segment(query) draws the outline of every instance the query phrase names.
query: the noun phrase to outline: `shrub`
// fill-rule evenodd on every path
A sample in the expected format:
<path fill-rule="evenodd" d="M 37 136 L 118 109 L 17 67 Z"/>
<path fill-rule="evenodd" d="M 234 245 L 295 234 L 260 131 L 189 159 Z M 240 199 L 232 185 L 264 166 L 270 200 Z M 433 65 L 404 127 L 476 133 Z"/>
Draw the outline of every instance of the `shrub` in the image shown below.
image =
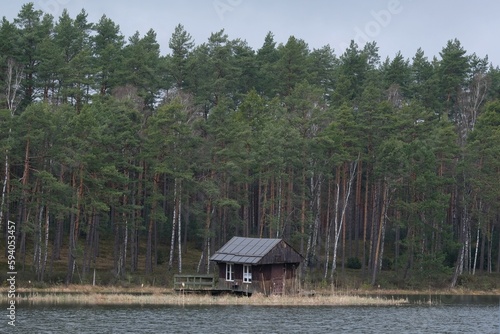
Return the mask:
<path fill-rule="evenodd" d="M 351 269 L 361 269 L 362 266 L 360 260 L 356 257 L 350 257 L 352 258 L 348 258 L 346 266 Z"/>
<path fill-rule="evenodd" d="M 391 270 L 393 265 L 393 263 L 391 259 L 384 257 L 382 260 L 382 270 Z"/>

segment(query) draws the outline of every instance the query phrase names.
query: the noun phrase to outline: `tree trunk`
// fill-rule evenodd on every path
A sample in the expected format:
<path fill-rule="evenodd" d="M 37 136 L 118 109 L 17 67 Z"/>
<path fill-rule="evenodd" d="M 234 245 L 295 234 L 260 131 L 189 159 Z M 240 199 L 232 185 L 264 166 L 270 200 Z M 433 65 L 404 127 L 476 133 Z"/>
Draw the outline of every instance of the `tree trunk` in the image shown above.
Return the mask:
<path fill-rule="evenodd" d="M 124 224 L 124 233 L 122 245 L 123 245 L 120 250 L 120 260 L 121 258 L 120 264 L 121 268 L 120 272 L 122 273 L 122 278 L 125 277 L 127 258 L 127 253 L 129 238 L 128 233 L 129 230 L 128 225 L 128 221 L 126 220 Z"/>
<path fill-rule="evenodd" d="M 78 170 L 78 174 L 73 174 L 72 182 L 74 187 L 76 191 L 76 195 L 75 214 L 71 213 L 70 226 L 70 230 L 68 260 L 68 266 L 67 271 L 66 284 L 71 284 L 73 281 L 73 276 L 76 265 L 77 253 L 77 247 L 79 232 L 79 225 L 81 210 L 81 205 L 83 197 L 83 165 L 81 165 Z"/>
<path fill-rule="evenodd" d="M 26 142 L 25 150 L 24 165 L 23 171 L 23 175 L 21 179 L 22 189 L 22 197 L 20 205 L 20 225 L 28 223 L 28 187 L 30 167 L 30 159 L 29 155 L 30 145 L 30 140 L 29 135 Z M 26 251 L 26 228 L 20 228 L 16 230 L 16 239 L 19 240 L 19 233 L 21 233 L 21 252 L 23 267 L 23 271 L 24 271 Z"/>
<path fill-rule="evenodd" d="M 7 196 L 7 190 L 8 190 L 7 186 L 9 179 L 9 174 L 10 169 L 9 164 L 9 155 L 7 150 L 6 149 L 5 157 L 4 174 L 2 188 L 2 193 L 0 203 L 0 231 L 3 231 L 3 222 L 4 214 L 3 214 Z M 5 252 L 7 252 L 7 247 L 5 247 Z"/>
<path fill-rule="evenodd" d="M 493 240 L 494 232 L 494 225 L 492 225 L 490 237 L 488 241 L 488 247 L 487 266 L 487 271 L 490 275 L 493 272 L 492 267 L 493 260 L 492 257 Z M 500 260 L 500 255 L 499 257 L 499 262 Z"/>
<path fill-rule="evenodd" d="M 7 71 L 5 96 L 7 101 L 7 107 L 10 112 L 10 119 L 14 119 L 14 114 L 17 108 L 18 100 L 17 92 L 20 86 L 23 75 L 23 67 L 17 64 L 10 58 L 7 63 Z M 2 190 L 0 205 L 0 231 L 3 231 L 4 227 L 4 208 L 7 201 L 9 177 L 10 171 L 9 151 L 6 148 L 5 153 L 5 160 Z M 8 138 L 9 140 L 13 129 L 9 126 Z M 7 252 L 7 247 L 5 247 L 5 252 Z"/>
<path fill-rule="evenodd" d="M 67 273 L 65 282 L 67 286 L 68 285 L 72 283 L 73 279 L 74 265 L 75 267 L 76 247 L 74 237 L 75 222 L 75 218 L 74 214 L 71 214 L 70 220 L 69 243 L 68 247 L 69 251 L 68 254 L 68 258 Z"/>
<path fill-rule="evenodd" d="M 375 261 L 376 263 L 375 255 L 376 241 L 377 243 L 376 236 L 376 231 L 379 227 L 378 228 L 379 220 L 375 218 L 379 216 L 380 201 L 379 196 L 380 198 L 380 187 L 379 182 L 374 181 L 372 187 L 372 197 L 371 201 L 372 213 L 371 217 L 372 222 L 370 225 L 370 231 L 369 254 L 368 267 L 371 271 L 371 274 L 373 274 L 373 270 L 376 266 Z"/>
<path fill-rule="evenodd" d="M 243 233 L 245 237 L 248 237 L 250 232 L 250 224 L 251 226 L 249 211 L 250 210 L 249 206 L 251 202 L 249 188 L 249 183 L 245 182 L 244 186 L 244 190 L 245 198 L 248 200 L 242 205 L 242 209 L 243 227 Z M 249 205 L 246 204 L 248 201 Z M 248 177 L 248 173 L 247 171 L 247 175 Z"/>
<path fill-rule="evenodd" d="M 336 174 L 335 189 L 336 187 L 335 198 L 335 202 L 333 220 L 333 229 L 334 227 L 333 236 L 333 241 L 334 239 L 333 248 L 332 260 L 331 273 L 331 278 L 333 278 L 336 267 L 337 257 L 337 250 L 338 240 L 337 236 L 339 235 L 339 213 L 340 191 L 340 176 L 339 167 L 337 167 Z"/>
<path fill-rule="evenodd" d="M 118 222 L 116 216 L 116 210 L 113 206 L 111 209 L 110 217 L 111 215 L 111 223 L 113 227 L 114 240 L 113 255 L 114 270 L 116 277 L 120 277 L 121 276 L 120 253 L 121 255 L 120 248 L 120 243 L 121 239 L 120 236 L 121 230 Z"/>
<path fill-rule="evenodd" d="M 368 213 L 369 191 L 369 187 L 370 185 L 368 181 L 369 180 L 368 173 L 368 167 L 367 170 L 367 174 L 366 179 L 367 179 L 365 187 L 364 205 L 363 212 L 363 239 L 362 260 L 361 259 L 362 267 L 362 274 L 363 278 L 365 276 L 367 259 L 366 258 L 367 256 L 366 251 L 367 237 Z"/>
<path fill-rule="evenodd" d="M 396 271 L 396 275 L 398 273 L 399 265 L 400 246 L 401 238 L 401 231 L 399 223 L 398 223 L 395 228 L 395 234 L 394 253 L 395 251 L 394 258 L 394 267 Z M 401 222 L 401 211 L 397 210 L 395 215 L 396 219 L 397 222 Z"/>
<path fill-rule="evenodd" d="M 373 260 L 373 264 L 372 279 L 371 284 L 375 286 L 377 275 L 381 268 L 382 263 L 383 249 L 384 240 L 385 234 L 386 212 L 388 204 L 388 188 L 387 181 L 384 180 L 382 187 L 382 206 L 380 212 L 379 227 L 378 234 L 375 248 L 375 252 Z"/>
<path fill-rule="evenodd" d="M 46 268 L 47 261 L 48 255 L 49 234 L 50 223 L 49 216 L 49 212 L 48 208 L 46 208 L 45 215 L 44 237 L 45 238 L 43 250 L 43 258 L 41 272 L 41 281 L 43 281 Z"/>
<path fill-rule="evenodd" d="M 331 210 L 330 205 L 331 201 L 332 181 L 333 180 L 329 179 L 328 184 L 327 200 L 326 221 L 326 225 L 327 223 L 325 230 L 326 234 L 325 249 L 325 262 L 324 279 L 326 280 L 328 276 L 329 267 L 330 261 L 330 257 L 331 235 Z"/>
<path fill-rule="evenodd" d="M 472 269 L 472 275 L 476 275 L 475 274 L 477 263 L 479 248 L 480 230 L 480 222 L 477 229 L 476 238 L 476 242 L 474 256 L 474 261 Z"/>
<path fill-rule="evenodd" d="M 306 177 L 305 170 L 303 170 L 302 177 L 302 184 L 301 209 L 300 230 L 301 234 L 300 243 L 300 253 L 304 255 L 304 238 L 305 232 L 306 210 Z M 307 266 L 307 262 L 303 267 L 304 269 L 302 270 L 305 270 Z M 306 256 L 306 262 L 308 261 Z"/>
<path fill-rule="evenodd" d="M 288 186 L 286 198 L 286 217 L 284 221 L 285 226 L 284 229 L 284 237 L 289 238 L 291 234 L 291 229 L 292 227 L 290 222 L 294 207 L 292 198 L 294 186 L 294 175 L 293 170 L 294 169 L 290 168 L 287 174 L 288 174 Z"/>
<path fill-rule="evenodd" d="M 146 249 L 146 257 L 145 270 L 146 274 L 151 274 L 153 271 L 153 266 L 154 268 L 152 256 L 153 252 L 153 238 L 154 222 L 156 218 L 156 213 L 157 201 L 153 200 L 151 204 L 151 212 L 149 216 L 148 231 L 148 235 Z M 158 191 L 159 176 L 156 172 L 153 178 L 153 186 L 152 195 L 154 199 Z"/>
<path fill-rule="evenodd" d="M 137 207 L 137 198 L 136 194 L 140 194 L 142 181 L 141 183 L 142 176 L 139 175 L 137 184 L 139 185 L 136 193 L 135 183 L 132 183 L 130 199 L 130 202 L 133 207 L 130 214 L 131 216 L 131 227 L 130 250 L 130 270 L 132 273 L 136 272 L 138 268 L 139 246 L 139 228 L 140 228 L 137 217 L 136 212 L 138 211 L 134 208 Z M 127 180 L 131 180 L 130 171 L 126 173 Z M 125 190 L 129 192 L 129 187 L 127 183 Z M 135 173 L 132 173 L 132 178 L 135 178 Z"/>
<path fill-rule="evenodd" d="M 264 185 L 259 188 L 264 189 L 259 191 L 263 197 L 262 202 L 263 203 L 259 205 L 260 209 L 259 230 L 259 238 L 263 238 L 264 236 L 264 229 L 266 225 L 266 213 L 267 203 L 268 181 L 266 180 L 263 181 L 262 178 L 260 183 Z M 260 202 L 260 198 L 259 196 L 259 200 Z"/>
<path fill-rule="evenodd" d="M 275 205 L 275 178 L 274 176 L 270 178 L 270 184 L 271 182 L 270 189 L 270 201 L 269 199 L 270 205 L 269 214 L 271 218 L 268 224 L 269 225 L 268 232 L 268 236 L 269 238 L 273 238 L 273 222 L 274 224 L 276 218 Z"/>
<path fill-rule="evenodd" d="M 498 248 L 497 263 L 497 273 L 500 273 L 500 246 Z M 499 235 L 499 242 L 498 244 L 500 245 L 500 232 Z"/>
<path fill-rule="evenodd" d="M 63 232 L 63 221 L 61 218 L 57 218 L 56 223 L 55 234 L 53 244 L 52 254 L 51 258 L 49 271 L 49 275 L 52 275 L 53 267 L 55 260 L 60 260 L 60 253 L 62 244 Z"/>
<path fill-rule="evenodd" d="M 90 269 L 90 264 L 91 242 L 91 238 L 93 219 L 93 214 L 89 214 L 87 226 L 86 231 L 86 239 L 84 244 L 84 248 L 82 266 L 82 276 L 85 278 Z"/>
<path fill-rule="evenodd" d="M 334 275 L 336 268 L 336 263 L 338 250 L 338 246 L 340 237 L 344 223 L 347 206 L 348 206 L 353 182 L 356 176 L 357 165 L 359 160 L 359 156 L 355 161 L 351 162 L 349 170 L 349 178 L 346 190 L 348 190 L 343 194 L 342 205 L 342 209 L 340 215 L 340 221 L 335 223 L 335 230 L 333 250 L 333 255 L 331 277 L 333 282 Z M 336 212 L 338 209 L 339 200 L 340 194 L 340 182 L 337 182 L 337 191 Z M 338 215 L 335 213 L 335 220 L 337 220 Z M 340 168 L 338 168 L 337 172 L 340 172 Z M 340 181 L 339 179 L 336 180 Z"/>
<path fill-rule="evenodd" d="M 278 205 L 277 220 L 277 226 L 275 238 L 278 238 L 282 237 L 284 231 L 283 227 L 284 223 L 283 214 L 285 210 L 284 206 L 285 202 L 283 199 L 284 188 L 284 184 L 282 175 L 280 173 L 278 184 L 278 202 L 277 207 Z"/>
<path fill-rule="evenodd" d="M 168 269 L 171 270 L 173 266 L 173 262 L 175 249 L 175 238 L 177 226 L 178 217 L 178 181 L 176 178 L 174 181 L 174 205 L 172 217 L 172 230 L 171 234 L 169 260 L 168 265 Z"/>
<path fill-rule="evenodd" d="M 345 223 L 345 228 L 343 228 L 342 233 L 342 253 L 341 264 L 342 272 L 344 272 L 345 268 L 346 248 L 346 241 L 347 223 L 345 218 L 344 216 L 343 220 Z M 346 192 L 346 181 L 347 177 L 346 174 L 347 164 L 344 164 L 343 172 L 343 176 L 342 187 L 343 188 L 342 193 L 345 194 Z M 343 214 L 345 215 L 345 208 Z M 345 206 L 346 208 L 347 206 L 347 202 Z"/>
<path fill-rule="evenodd" d="M 355 201 L 354 228 L 354 233 L 355 253 L 355 257 L 359 259 L 359 240 L 360 230 L 359 232 L 361 222 L 362 214 L 362 171 L 363 165 L 361 159 L 359 162 L 356 183 L 356 197 Z"/>
<path fill-rule="evenodd" d="M 306 258 L 306 264 L 308 264 L 315 259 L 316 255 L 317 241 L 319 231 L 320 223 L 321 197 L 321 193 L 322 177 L 321 175 L 315 178 L 314 175 L 310 177 L 310 187 L 311 197 L 309 205 L 309 211 L 314 215 L 314 219 L 309 222 L 309 233 L 307 245 Z"/>
<path fill-rule="evenodd" d="M 53 264 L 55 260 L 60 260 L 60 256 L 61 248 L 63 240 L 63 218 L 56 217 L 56 222 L 55 233 L 53 242 L 53 246 L 50 267 L 49 271 L 51 276 L 52 273 L 53 265 Z M 59 179 L 61 183 L 64 183 L 64 168 L 61 168 Z"/>
<path fill-rule="evenodd" d="M 178 227 L 178 270 L 179 274 L 182 273 L 182 232 L 181 234 L 182 228 L 182 219 L 181 221 L 182 213 L 182 184 L 180 180 L 179 179 L 178 200 L 177 199 L 178 207 L 178 215 L 177 213 L 178 219 L 177 225 Z"/>
<path fill-rule="evenodd" d="M 36 226 L 35 224 L 34 251 L 34 256 L 33 261 L 35 268 L 36 276 L 38 281 L 41 281 L 41 275 L 42 253 L 42 223 L 44 215 L 44 205 L 39 203 L 39 211 Z M 43 196 L 43 191 L 42 194 Z"/>
<path fill-rule="evenodd" d="M 464 216 L 462 217 L 461 226 L 461 233 L 460 237 L 462 241 L 462 245 L 461 246 L 460 251 L 455 267 L 454 274 L 452 278 L 451 284 L 451 288 L 455 287 L 458 281 L 458 278 L 463 272 L 465 261 L 467 249 L 467 224 L 465 220 L 468 219 Z"/>
<path fill-rule="evenodd" d="M 210 263 L 209 259 L 210 255 L 210 240 L 211 236 L 210 235 L 211 223 L 212 205 L 212 201 L 209 199 L 206 205 L 206 212 L 204 240 L 204 244 L 203 248 L 198 265 L 197 270 L 198 273 L 201 272 L 202 266 L 205 264 L 204 272 L 209 273 L 210 269 Z"/>

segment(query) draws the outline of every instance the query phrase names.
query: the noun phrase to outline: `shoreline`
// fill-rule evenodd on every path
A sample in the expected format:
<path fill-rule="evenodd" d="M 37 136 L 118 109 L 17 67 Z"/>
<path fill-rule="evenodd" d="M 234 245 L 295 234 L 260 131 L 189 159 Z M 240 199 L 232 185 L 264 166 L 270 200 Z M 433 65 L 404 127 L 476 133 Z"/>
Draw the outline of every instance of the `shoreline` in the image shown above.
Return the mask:
<path fill-rule="evenodd" d="M 26 304 L 39 305 L 49 304 L 54 305 L 144 305 L 196 305 L 244 305 L 267 306 L 397 306 L 410 304 L 408 297 L 418 295 L 427 296 L 453 295 L 484 296 L 500 296 L 500 291 L 496 290 L 490 291 L 472 291 L 460 289 L 438 290 L 421 290 L 417 291 L 388 289 L 354 290 L 332 290 L 308 291 L 301 294 L 280 296 L 282 295 L 266 296 L 257 293 L 250 297 L 239 297 L 231 295 L 214 296 L 210 295 L 176 293 L 172 289 L 157 287 L 123 287 L 109 286 L 72 285 L 68 286 L 55 286 L 44 288 L 21 288 L 16 291 L 16 302 L 20 305 Z M 2 288 L 0 303 L 8 303 L 6 290 Z"/>
<path fill-rule="evenodd" d="M 99 306 L 111 305 L 120 306 L 214 306 L 246 305 L 244 306 L 398 306 L 410 304 L 407 299 L 398 299 L 373 296 L 320 295 L 307 297 L 299 296 L 280 296 L 276 295 L 270 296 L 258 295 L 254 295 L 250 297 L 240 297 L 232 295 L 219 295 L 221 296 L 185 294 L 187 295 L 169 293 L 167 294 L 145 294 L 141 295 L 129 294 L 94 293 L 90 294 L 36 294 L 26 297 L 16 298 L 17 305 L 66 305 Z"/>
<path fill-rule="evenodd" d="M 37 294 L 28 297 L 15 299 L 18 305 L 28 304 L 35 305 L 75 305 L 102 306 L 106 305 L 127 306 L 203 306 L 201 305 L 213 306 L 217 305 L 224 306 L 234 305 L 257 306 L 395 306 L 406 305 L 409 303 L 407 299 L 391 299 L 373 296 L 349 296 L 341 295 L 321 296 L 323 295 L 306 297 L 298 296 L 274 296 L 254 295 L 251 297 L 240 297 L 232 295 L 224 295 L 218 296 L 204 295 L 160 294 L 137 295 L 127 294 L 110 294 L 97 293 L 93 294 L 59 294 L 61 295 L 49 294 L 45 295 Z"/>
<path fill-rule="evenodd" d="M 17 293 L 57 293 L 80 294 L 98 293 L 111 294 L 173 294 L 176 292 L 171 288 L 156 286 L 138 286 L 134 285 L 126 287 L 124 286 L 115 286 L 85 285 L 72 284 L 70 285 L 55 285 L 42 288 L 32 287 L 21 287 L 16 290 Z M 428 289 L 416 290 L 394 289 L 373 288 L 371 289 L 319 289 L 303 290 L 303 295 L 307 295 L 311 292 L 320 295 L 378 295 L 382 296 L 393 295 L 488 295 L 496 295 L 500 296 L 500 289 L 484 290 L 474 290 L 461 288 L 449 289 Z M 0 293 L 4 293 L 9 290 L 4 287 L 0 287 Z"/>

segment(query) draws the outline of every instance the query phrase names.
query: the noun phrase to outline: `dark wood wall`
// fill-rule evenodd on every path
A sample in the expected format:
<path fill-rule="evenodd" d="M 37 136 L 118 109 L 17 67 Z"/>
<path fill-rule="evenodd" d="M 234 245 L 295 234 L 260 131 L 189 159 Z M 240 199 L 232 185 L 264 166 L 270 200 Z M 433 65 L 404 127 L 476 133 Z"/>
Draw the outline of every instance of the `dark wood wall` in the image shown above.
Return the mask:
<path fill-rule="evenodd" d="M 218 270 L 219 274 L 218 287 L 221 289 L 235 289 L 239 290 L 264 293 L 265 294 L 282 293 L 283 287 L 286 286 L 289 293 L 294 285 L 294 282 L 296 276 L 298 265 L 297 263 L 293 264 L 288 263 L 268 264 L 256 266 L 252 266 L 252 283 L 243 283 L 243 264 L 234 264 L 234 282 L 226 281 L 226 263 L 218 263 Z"/>
<path fill-rule="evenodd" d="M 261 261 L 258 263 L 262 265 L 267 264 L 288 263 L 292 263 L 297 264 L 301 263 L 303 259 L 301 255 L 285 242 L 282 241 L 272 249 L 269 253 L 262 257 Z"/>

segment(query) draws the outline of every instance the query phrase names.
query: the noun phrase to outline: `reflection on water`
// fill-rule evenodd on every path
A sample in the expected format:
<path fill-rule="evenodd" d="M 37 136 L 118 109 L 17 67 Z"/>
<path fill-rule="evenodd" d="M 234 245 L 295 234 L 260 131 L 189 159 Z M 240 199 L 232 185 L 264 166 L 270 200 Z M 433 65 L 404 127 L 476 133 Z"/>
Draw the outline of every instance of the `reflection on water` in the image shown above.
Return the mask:
<path fill-rule="evenodd" d="M 419 303 L 406 306 L 374 307 L 272 307 L 244 306 L 188 306 L 184 307 L 160 306 L 133 307 L 127 306 L 37 306 L 19 305 L 17 312 L 17 325 L 14 331 L 9 329 L 8 333 L 172 333 L 407 333 L 500 333 L 500 309 L 498 296 L 452 296 L 442 296 L 440 303 L 431 305 Z M 5 322 L 0 327 L 0 333 L 7 327 Z"/>

